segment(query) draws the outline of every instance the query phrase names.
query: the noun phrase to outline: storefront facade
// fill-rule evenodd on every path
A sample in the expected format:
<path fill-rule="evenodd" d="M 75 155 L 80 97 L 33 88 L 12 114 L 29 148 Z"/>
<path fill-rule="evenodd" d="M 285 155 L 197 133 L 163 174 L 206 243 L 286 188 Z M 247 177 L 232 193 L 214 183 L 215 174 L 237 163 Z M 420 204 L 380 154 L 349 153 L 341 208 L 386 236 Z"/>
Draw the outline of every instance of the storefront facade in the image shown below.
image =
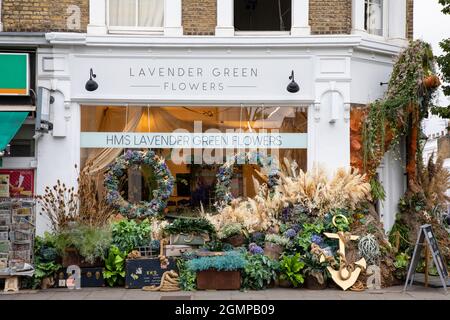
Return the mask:
<path fill-rule="evenodd" d="M 289 5 L 291 18 L 284 31 L 256 33 L 252 31 L 239 31 L 234 16 L 233 1 L 223 0 L 215 2 L 216 17 L 213 35 L 195 36 L 186 35 L 189 26 L 184 21 L 190 17 L 181 0 L 164 2 L 164 18 L 158 27 L 140 28 L 138 24 L 122 29 L 113 24 L 108 0 L 89 2 L 89 22 L 86 33 L 50 32 L 45 34 L 46 46 L 40 46 L 36 53 L 37 87 L 51 89 L 50 120 L 53 124 L 53 131 L 38 138 L 36 144 L 36 195 L 59 180 L 75 186 L 80 167 L 99 156 L 98 150 L 110 147 L 114 150 L 108 157 L 127 148 L 158 148 L 170 150 L 172 146 L 147 138 L 163 133 L 168 134 L 179 128 L 202 138 L 208 134 L 216 138 L 231 130 L 243 139 L 251 139 L 252 134 L 263 132 L 268 140 L 275 135 L 280 136 L 282 155 L 290 154 L 305 171 L 321 167 L 331 173 L 338 168 L 350 166 L 350 126 L 351 110 L 383 96 L 385 86 L 381 84 L 388 80 L 395 58 L 406 44 L 407 29 L 407 1 L 390 1 L 379 5 L 373 31 L 364 23 L 371 19 L 364 11 L 365 1 L 354 0 L 347 14 L 351 19 L 350 31 L 322 35 L 315 29 L 312 6 L 319 6 L 313 1 L 293 0 Z M 388 153 L 379 174 L 388 196 L 379 209 L 387 229 L 392 225 L 398 200 L 404 189 L 402 161 L 391 159 Z M 252 149 L 252 140 L 243 145 L 224 146 L 222 139 L 220 149 L 238 152 L 240 148 Z M 38 216 L 36 232 L 41 233 L 48 228 L 44 217 Z M 287 91 L 291 73 L 300 90 L 294 93 Z M 85 84 L 91 78 L 91 70 L 98 88 L 88 92 Z M 195 145 L 181 145 L 191 150 L 195 159 Z M 273 145 L 257 145 L 262 152 Z M 108 140 L 107 133 L 115 134 L 114 140 Z M 202 144 L 203 150 L 216 148 Z M 201 121 L 201 127 L 195 127 L 195 121 Z M 161 19 L 153 16 L 152 24 Z M 245 195 L 247 186 L 239 189 Z M 211 157 L 222 158 L 213 152 Z"/>

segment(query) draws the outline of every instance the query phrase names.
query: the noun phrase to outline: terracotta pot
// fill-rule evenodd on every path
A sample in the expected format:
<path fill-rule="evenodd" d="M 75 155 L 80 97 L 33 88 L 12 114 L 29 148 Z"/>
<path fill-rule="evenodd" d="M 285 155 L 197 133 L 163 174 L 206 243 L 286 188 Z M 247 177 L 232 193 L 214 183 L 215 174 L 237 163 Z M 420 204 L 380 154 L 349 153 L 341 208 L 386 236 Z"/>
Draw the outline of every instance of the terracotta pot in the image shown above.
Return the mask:
<path fill-rule="evenodd" d="M 424 78 L 423 83 L 426 88 L 436 88 L 441 84 L 439 79 L 440 78 L 435 75 L 431 75 Z"/>
<path fill-rule="evenodd" d="M 322 290 L 327 288 L 327 281 L 323 281 L 325 282 L 322 284 L 320 284 L 316 277 L 312 276 L 313 275 L 308 275 L 305 280 L 305 284 L 307 289 L 314 290 Z"/>
<path fill-rule="evenodd" d="M 242 246 L 245 242 L 245 236 L 241 234 L 237 234 L 239 235 L 236 235 L 229 237 L 224 240 L 224 242 L 231 244 L 234 247 L 238 247 Z"/>
<path fill-rule="evenodd" d="M 277 244 L 272 243 L 270 242 L 266 242 L 264 248 L 264 254 L 268 257 L 274 260 L 279 260 L 280 256 L 283 251 L 283 247 Z"/>
<path fill-rule="evenodd" d="M 226 271 L 208 270 L 197 272 L 197 289 L 202 290 L 240 290 L 241 276 L 240 271 Z"/>

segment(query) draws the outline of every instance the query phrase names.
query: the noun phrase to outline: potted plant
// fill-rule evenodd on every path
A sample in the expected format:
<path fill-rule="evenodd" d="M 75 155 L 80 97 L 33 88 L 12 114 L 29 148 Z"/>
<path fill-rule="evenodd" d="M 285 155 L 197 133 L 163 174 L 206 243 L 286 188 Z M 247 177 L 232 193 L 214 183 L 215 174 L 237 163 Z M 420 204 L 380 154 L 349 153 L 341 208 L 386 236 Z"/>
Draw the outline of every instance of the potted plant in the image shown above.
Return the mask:
<path fill-rule="evenodd" d="M 225 242 L 230 244 L 234 247 L 238 247 L 242 246 L 245 242 L 247 237 L 246 238 L 246 233 L 241 223 L 229 223 L 225 225 L 224 225 L 222 229 L 219 231 L 218 235 L 219 239 L 223 240 Z"/>
<path fill-rule="evenodd" d="M 151 224 L 149 220 L 145 218 L 142 222 L 137 222 L 132 219 L 120 219 L 122 220 L 112 223 L 112 242 L 119 250 L 127 253 L 140 247 L 150 246 L 151 242 Z"/>
<path fill-rule="evenodd" d="M 164 233 L 170 237 L 170 245 L 190 245 L 199 246 L 204 245 L 205 241 L 209 241 L 211 235 L 215 235 L 216 232 L 214 227 L 207 219 L 203 218 L 178 218 L 164 228 Z"/>
<path fill-rule="evenodd" d="M 55 235 L 55 246 L 62 258 L 62 264 L 65 268 L 70 265 L 77 265 L 80 267 L 102 267 L 104 259 L 112 241 L 112 236 L 110 226 L 99 227 L 95 227 L 78 223 L 73 223 L 68 226 Z"/>
<path fill-rule="evenodd" d="M 407 270 L 410 258 L 407 253 L 400 253 L 396 256 L 395 260 L 394 265 L 396 269 L 394 273 L 395 277 L 400 280 L 406 280 Z"/>
<path fill-rule="evenodd" d="M 235 251 L 231 251 L 221 255 L 200 257 L 187 261 L 187 268 L 188 270 L 197 274 L 197 289 L 202 290 L 236 290 L 240 289 L 241 283 L 241 272 L 245 267 L 247 262 L 241 253 Z"/>
<path fill-rule="evenodd" d="M 262 248 L 260 252 L 254 248 L 251 248 L 249 254 L 246 255 L 247 262 L 242 274 L 242 287 L 245 289 L 257 290 L 261 290 L 265 289 L 273 283 L 277 278 L 277 273 L 279 269 L 279 265 L 278 261 L 270 259 L 270 258 L 264 255 L 262 250 Z M 255 252 L 254 255 L 250 252 Z"/>
<path fill-rule="evenodd" d="M 54 238 L 50 233 L 45 233 L 43 237 L 38 236 L 35 238 L 34 249 L 34 265 L 35 271 L 32 278 L 32 289 L 39 287 L 42 289 L 46 289 L 54 286 L 55 273 L 63 267 L 58 263 L 60 259 L 54 246 Z"/>
<path fill-rule="evenodd" d="M 301 257 L 299 253 L 294 254 L 296 255 L 284 255 L 280 262 L 280 278 L 279 285 L 282 287 L 300 287 L 304 283 L 304 279 L 302 274 L 302 270 L 305 265 L 303 261 L 301 261 Z"/>
<path fill-rule="evenodd" d="M 109 250 L 108 256 L 105 260 L 105 269 L 103 272 L 103 277 L 106 281 L 109 286 L 124 285 L 125 275 L 126 275 L 125 268 L 125 264 L 127 253 L 120 250 L 117 246 L 113 245 Z"/>
<path fill-rule="evenodd" d="M 321 290 L 327 288 L 328 272 L 326 268 L 329 263 L 325 261 L 320 263 L 320 259 L 317 255 L 307 252 L 304 257 L 303 260 L 305 268 L 304 268 L 303 272 L 305 276 L 305 282 L 306 288 L 313 290 Z"/>
<path fill-rule="evenodd" d="M 284 249 L 289 243 L 291 241 L 287 238 L 276 234 L 266 234 L 265 239 L 264 254 L 270 258 L 274 260 L 279 260 L 280 256 Z"/>

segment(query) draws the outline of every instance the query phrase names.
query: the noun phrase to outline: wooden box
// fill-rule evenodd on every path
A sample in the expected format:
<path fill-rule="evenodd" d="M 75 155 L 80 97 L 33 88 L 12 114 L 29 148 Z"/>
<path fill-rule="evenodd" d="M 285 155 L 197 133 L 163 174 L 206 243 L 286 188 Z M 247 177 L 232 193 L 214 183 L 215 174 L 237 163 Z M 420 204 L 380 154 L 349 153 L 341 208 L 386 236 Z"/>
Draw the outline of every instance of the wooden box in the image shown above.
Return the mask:
<path fill-rule="evenodd" d="M 194 250 L 193 247 L 186 245 L 165 245 L 164 248 L 165 256 L 170 257 L 178 257 L 187 252 L 191 252 Z"/>
<path fill-rule="evenodd" d="M 197 289 L 202 290 L 239 290 L 241 283 L 241 275 L 240 271 L 225 271 L 209 270 L 204 271 L 197 272 Z"/>
<path fill-rule="evenodd" d="M 105 282 L 103 276 L 104 267 L 95 267 L 93 268 L 81 268 L 81 288 L 90 287 L 105 287 Z M 65 268 L 56 273 L 56 279 L 55 283 L 57 287 L 66 287 L 66 282 L 68 275 Z"/>
<path fill-rule="evenodd" d="M 161 281 L 162 276 L 164 272 L 172 270 L 176 270 L 176 262 L 174 258 L 169 258 L 169 265 L 165 266 L 162 266 L 159 258 L 142 258 L 138 259 L 126 259 L 126 267 L 125 288 L 136 289 L 140 289 L 145 286 L 153 286 L 151 285 L 159 286 Z"/>
<path fill-rule="evenodd" d="M 173 245 L 186 245 L 201 246 L 205 244 L 205 236 L 188 234 L 177 234 L 175 235 L 170 235 L 170 244 Z"/>

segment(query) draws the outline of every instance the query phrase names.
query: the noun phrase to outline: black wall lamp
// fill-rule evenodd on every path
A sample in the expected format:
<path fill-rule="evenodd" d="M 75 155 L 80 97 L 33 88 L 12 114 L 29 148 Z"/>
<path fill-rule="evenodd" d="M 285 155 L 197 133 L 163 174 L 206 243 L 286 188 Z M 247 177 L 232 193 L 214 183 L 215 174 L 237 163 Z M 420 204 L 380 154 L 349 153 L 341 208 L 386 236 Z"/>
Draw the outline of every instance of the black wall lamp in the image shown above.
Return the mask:
<path fill-rule="evenodd" d="M 93 69 L 91 67 L 90 69 L 90 79 L 86 82 L 85 89 L 88 91 L 95 91 L 98 87 L 98 83 L 92 78 L 96 78 L 96 74 L 93 73 Z"/>
<path fill-rule="evenodd" d="M 300 89 L 299 85 L 295 82 L 294 77 L 294 72 L 292 69 L 291 74 L 292 75 L 288 78 L 292 81 L 288 84 L 287 89 L 287 91 L 291 93 L 295 93 L 299 91 Z"/>

